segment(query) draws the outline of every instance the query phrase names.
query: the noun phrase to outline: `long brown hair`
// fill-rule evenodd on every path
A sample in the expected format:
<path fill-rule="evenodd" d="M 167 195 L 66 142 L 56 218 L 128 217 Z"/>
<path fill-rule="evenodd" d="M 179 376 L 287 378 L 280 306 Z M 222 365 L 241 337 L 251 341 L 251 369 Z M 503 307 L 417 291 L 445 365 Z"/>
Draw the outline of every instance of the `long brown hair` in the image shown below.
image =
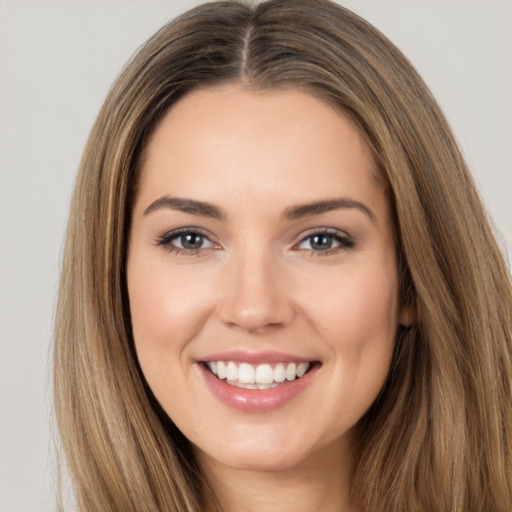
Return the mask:
<path fill-rule="evenodd" d="M 255 5 L 236 1 L 213 2 L 197 7 L 163 27 L 132 58 L 112 88 L 95 123 L 82 158 L 71 207 L 58 302 L 55 342 L 55 407 L 63 447 L 81 512 L 117 512 L 196 511 L 209 499 L 189 445 L 155 401 L 142 376 L 134 352 L 125 279 L 126 243 L 141 157 L 148 137 L 170 105 L 193 89 L 234 81 L 256 89 L 298 87 L 309 91 L 345 112 L 357 123 L 373 151 L 394 212 L 401 300 L 415 308 L 414 326 L 398 331 L 393 363 L 384 390 L 361 421 L 353 496 L 365 511 L 509 512 L 512 496 L 512 296 L 510 276 L 465 163 L 446 120 L 424 83 L 400 51 L 372 26 L 349 11 L 326 0 L 270 0 Z"/>

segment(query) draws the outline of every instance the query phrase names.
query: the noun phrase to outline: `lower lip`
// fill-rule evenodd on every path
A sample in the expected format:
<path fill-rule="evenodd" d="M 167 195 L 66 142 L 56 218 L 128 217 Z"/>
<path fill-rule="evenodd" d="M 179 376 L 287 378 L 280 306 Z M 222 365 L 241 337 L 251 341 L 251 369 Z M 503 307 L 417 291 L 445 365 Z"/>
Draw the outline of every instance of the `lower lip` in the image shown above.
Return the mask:
<path fill-rule="evenodd" d="M 313 380 L 318 370 L 320 365 L 316 365 L 307 373 L 304 376 L 293 381 L 286 381 L 274 388 L 270 388 L 265 390 L 253 390 L 235 387 L 228 384 L 224 381 L 219 379 L 204 367 L 203 364 L 198 364 L 209 388 L 218 399 L 225 404 L 233 408 L 243 412 L 256 413 L 272 411 L 284 406 L 302 392 Z"/>

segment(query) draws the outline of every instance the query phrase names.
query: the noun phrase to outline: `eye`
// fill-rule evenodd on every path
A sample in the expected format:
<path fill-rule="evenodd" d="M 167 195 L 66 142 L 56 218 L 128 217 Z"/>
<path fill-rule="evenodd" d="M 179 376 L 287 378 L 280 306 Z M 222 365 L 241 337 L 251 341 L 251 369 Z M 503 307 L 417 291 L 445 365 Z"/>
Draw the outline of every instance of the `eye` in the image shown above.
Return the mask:
<path fill-rule="evenodd" d="M 176 230 L 166 234 L 157 240 L 157 245 L 162 246 L 170 252 L 174 251 L 179 254 L 197 255 L 199 253 L 203 250 L 218 247 L 203 233 L 196 229 L 185 228 L 185 229 Z"/>
<path fill-rule="evenodd" d="M 331 254 L 342 250 L 351 248 L 355 245 L 353 239 L 342 233 L 336 230 L 331 230 L 324 229 L 315 231 L 304 238 L 301 241 L 298 245 L 298 249 L 307 250 L 317 253 L 322 253 Z"/>
<path fill-rule="evenodd" d="M 206 237 L 201 234 L 193 232 L 182 234 L 173 239 L 173 242 L 177 247 L 189 250 L 196 250 L 201 249 L 205 246 L 211 245 L 211 243 Z"/>

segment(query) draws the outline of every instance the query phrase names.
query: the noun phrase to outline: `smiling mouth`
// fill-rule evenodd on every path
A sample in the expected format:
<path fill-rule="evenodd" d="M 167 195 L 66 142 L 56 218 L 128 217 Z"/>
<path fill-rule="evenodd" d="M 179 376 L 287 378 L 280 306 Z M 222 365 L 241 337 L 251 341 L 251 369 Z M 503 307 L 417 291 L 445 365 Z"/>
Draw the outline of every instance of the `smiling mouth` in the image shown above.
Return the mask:
<path fill-rule="evenodd" d="M 208 361 L 204 363 L 205 368 L 219 379 L 231 386 L 245 389 L 258 390 L 265 390 L 278 387 L 284 384 L 300 379 L 316 365 L 320 364 L 314 361 L 297 363 L 292 362 L 272 364 L 267 363 L 263 364 L 254 365 L 247 363 L 239 363 L 232 361 Z"/>

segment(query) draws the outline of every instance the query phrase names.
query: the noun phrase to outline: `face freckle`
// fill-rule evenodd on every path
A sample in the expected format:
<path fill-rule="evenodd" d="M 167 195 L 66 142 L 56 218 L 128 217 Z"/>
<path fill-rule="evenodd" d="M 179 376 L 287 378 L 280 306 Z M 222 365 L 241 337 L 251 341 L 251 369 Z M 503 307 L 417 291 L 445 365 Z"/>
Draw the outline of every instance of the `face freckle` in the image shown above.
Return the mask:
<path fill-rule="evenodd" d="M 339 111 L 300 90 L 250 91 L 236 85 L 190 92 L 170 109 L 154 132 L 148 145 L 132 219 L 127 267 L 127 279 L 135 345 L 141 368 L 158 402 L 194 446 L 200 460 L 230 468 L 279 469 L 295 467 L 330 450 L 343 455 L 351 452 L 355 425 L 378 395 L 389 369 L 398 323 L 408 314 L 398 308 L 398 281 L 390 209 L 384 190 L 374 177 L 371 152 L 353 123 Z"/>

